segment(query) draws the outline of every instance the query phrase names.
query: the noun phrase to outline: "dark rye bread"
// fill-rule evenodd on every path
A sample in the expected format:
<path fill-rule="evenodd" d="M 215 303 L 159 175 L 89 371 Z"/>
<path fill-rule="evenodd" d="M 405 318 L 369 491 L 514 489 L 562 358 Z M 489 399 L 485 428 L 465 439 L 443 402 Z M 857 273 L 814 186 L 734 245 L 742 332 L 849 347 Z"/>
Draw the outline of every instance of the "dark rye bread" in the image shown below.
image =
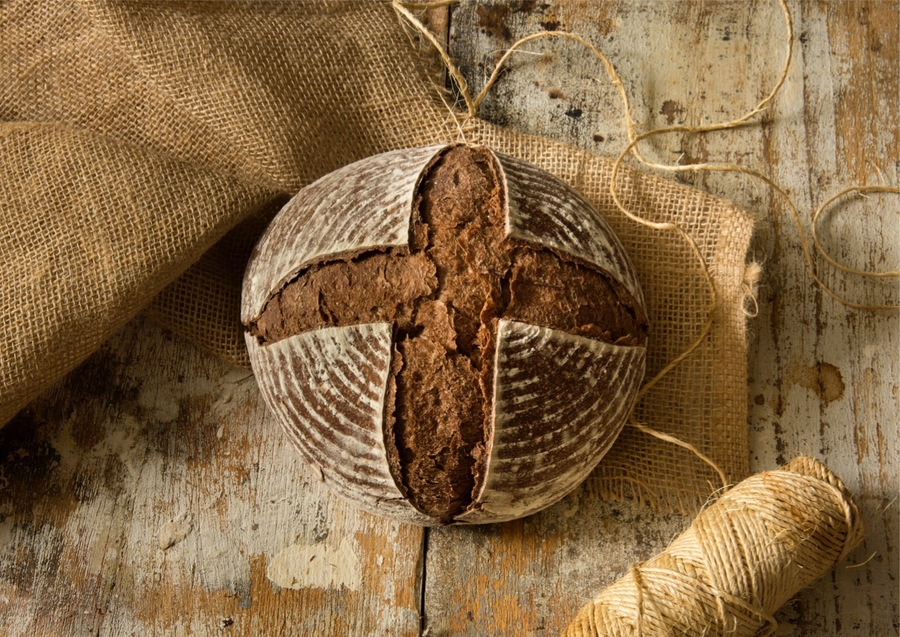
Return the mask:
<path fill-rule="evenodd" d="M 506 238 L 502 182 L 493 156 L 484 149 L 457 145 L 444 151 L 426 171 L 416 194 L 408 250 L 396 248 L 325 261 L 308 267 L 270 298 L 250 331 L 263 345 L 321 327 L 387 322 L 395 325 L 394 352 L 385 405 L 386 447 L 393 474 L 400 478 L 400 488 L 418 510 L 447 523 L 470 505 L 482 483 L 491 418 L 494 351 L 498 318 L 516 320 L 621 345 L 644 345 L 648 325 L 640 305 L 624 287 L 603 271 L 553 250 Z"/>

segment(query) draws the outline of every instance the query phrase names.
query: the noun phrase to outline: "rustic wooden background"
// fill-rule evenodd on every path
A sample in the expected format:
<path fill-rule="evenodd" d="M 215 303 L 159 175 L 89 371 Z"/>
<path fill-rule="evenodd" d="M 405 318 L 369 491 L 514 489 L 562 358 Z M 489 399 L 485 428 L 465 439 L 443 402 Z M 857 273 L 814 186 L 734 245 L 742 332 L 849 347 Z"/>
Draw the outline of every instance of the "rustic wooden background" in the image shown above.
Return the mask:
<path fill-rule="evenodd" d="M 656 514 L 627 503 L 603 503 L 587 485 L 537 517 L 501 525 L 426 531 L 361 514 L 322 491 L 266 413 L 251 375 L 223 365 L 146 320 L 137 320 L 0 432 L 0 635 L 358 635 L 501 636 L 558 634 L 578 608 L 635 561 L 651 557 L 690 522 L 677 514 Z M 760 219 L 752 256 L 765 270 L 751 327 L 749 401 L 753 469 L 764 471 L 801 452 L 825 460 L 857 494 L 870 534 L 844 565 L 787 604 L 778 614 L 780 637 L 897 635 L 899 538 L 898 315 L 850 310 L 833 302 L 812 284 L 801 257 L 797 231 L 768 188 L 738 176 L 702 174 L 682 179 L 740 203 Z M 777 3 L 580 0 L 490 2 L 479 0 L 430 16 L 471 85 L 479 88 L 499 55 L 518 37 L 547 28 L 579 32 L 605 51 L 623 76 L 638 124 L 646 128 L 678 123 L 697 124 L 734 118 L 752 106 L 776 80 L 782 62 L 784 29 Z M 774 108 L 758 125 L 704 137 L 671 135 L 647 145 L 647 155 L 668 162 L 725 161 L 758 168 L 784 185 L 801 207 L 807 232 L 811 209 L 848 184 L 900 184 L 900 4 L 895 1 L 824 2 L 791 0 L 796 32 L 794 65 Z M 572 143 L 603 154 L 616 154 L 625 142 L 615 93 L 591 57 L 569 43 L 530 44 L 496 87 L 480 114 L 495 122 Z M 856 267 L 896 269 L 900 260 L 900 228 L 896 199 L 851 197 L 823 223 L 824 241 L 840 257 Z M 859 302 L 897 301 L 896 283 L 864 283 L 825 271 L 826 280 Z"/>

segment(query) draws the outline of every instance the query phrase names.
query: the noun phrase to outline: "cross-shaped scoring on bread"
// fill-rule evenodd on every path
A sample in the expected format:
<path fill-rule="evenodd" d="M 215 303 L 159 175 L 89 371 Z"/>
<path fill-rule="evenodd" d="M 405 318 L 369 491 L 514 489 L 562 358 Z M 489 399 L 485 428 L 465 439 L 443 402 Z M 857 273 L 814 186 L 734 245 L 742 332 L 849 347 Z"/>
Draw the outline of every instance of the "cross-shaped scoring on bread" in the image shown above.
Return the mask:
<path fill-rule="evenodd" d="M 508 233 L 506 183 L 496 156 L 485 148 L 457 145 L 437 152 L 417 182 L 411 210 L 408 244 L 326 256 L 300 269 L 268 298 L 259 316 L 247 326 L 251 340 L 261 348 L 298 335 L 326 328 L 383 323 L 391 324 L 392 350 L 383 407 L 385 458 L 399 489 L 416 510 L 438 523 L 450 523 L 470 508 L 484 487 L 494 417 L 498 327 L 503 320 L 537 326 L 623 347 L 644 347 L 648 323 L 640 302 L 609 272 L 571 254 Z M 378 209 L 363 209 L 360 215 L 379 215 Z"/>

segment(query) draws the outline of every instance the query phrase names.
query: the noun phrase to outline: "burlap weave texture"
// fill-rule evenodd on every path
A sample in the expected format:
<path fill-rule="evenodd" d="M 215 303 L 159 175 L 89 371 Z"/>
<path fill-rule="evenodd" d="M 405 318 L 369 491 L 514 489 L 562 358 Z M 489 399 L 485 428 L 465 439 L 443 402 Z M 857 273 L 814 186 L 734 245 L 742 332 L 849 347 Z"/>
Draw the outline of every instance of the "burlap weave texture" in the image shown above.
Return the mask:
<path fill-rule="evenodd" d="M 237 321 L 242 266 L 256 236 L 284 199 L 319 176 L 357 159 L 386 150 L 456 140 L 456 130 L 390 4 L 383 2 L 132 2 L 12 0 L 0 4 L 0 299 L 4 319 L 0 332 L 0 420 L 4 421 L 90 354 L 106 337 L 143 309 L 205 348 L 239 364 L 245 360 Z M 702 346 L 649 394 L 636 413 L 643 422 L 698 446 L 736 480 L 747 474 L 746 353 L 742 283 L 752 222 L 747 214 L 712 196 L 637 171 L 625 170 L 622 188 L 628 207 L 649 218 L 677 221 L 696 238 L 712 269 L 719 294 L 715 327 Z M 634 225 L 613 208 L 608 192 L 611 162 L 581 150 L 475 121 L 468 139 L 533 162 L 573 184 L 609 218 L 637 265 L 653 322 L 648 371 L 652 374 L 690 343 L 705 318 L 707 291 L 690 251 L 677 238 Z M 659 507 L 688 508 L 704 500 L 715 475 L 690 453 L 628 429 L 591 479 L 606 495 L 623 496 L 629 491 Z"/>

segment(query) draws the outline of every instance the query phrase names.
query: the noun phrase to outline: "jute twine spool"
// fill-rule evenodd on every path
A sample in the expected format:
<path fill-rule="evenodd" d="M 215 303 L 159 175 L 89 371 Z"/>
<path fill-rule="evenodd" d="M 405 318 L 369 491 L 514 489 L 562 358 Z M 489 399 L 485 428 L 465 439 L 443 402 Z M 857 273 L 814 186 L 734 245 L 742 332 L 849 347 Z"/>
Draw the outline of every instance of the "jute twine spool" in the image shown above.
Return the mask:
<path fill-rule="evenodd" d="M 856 504 L 842 483 L 826 466 L 808 457 L 799 456 L 780 469 L 757 474 L 737 484 L 696 518 L 690 527 L 659 554 L 645 563 L 635 564 L 625 576 L 613 583 L 582 609 L 566 630 L 563 637 L 673 636 L 710 637 L 715 635 L 758 637 L 772 634 L 776 627 L 773 611 L 828 571 L 862 541 L 864 532 Z"/>

